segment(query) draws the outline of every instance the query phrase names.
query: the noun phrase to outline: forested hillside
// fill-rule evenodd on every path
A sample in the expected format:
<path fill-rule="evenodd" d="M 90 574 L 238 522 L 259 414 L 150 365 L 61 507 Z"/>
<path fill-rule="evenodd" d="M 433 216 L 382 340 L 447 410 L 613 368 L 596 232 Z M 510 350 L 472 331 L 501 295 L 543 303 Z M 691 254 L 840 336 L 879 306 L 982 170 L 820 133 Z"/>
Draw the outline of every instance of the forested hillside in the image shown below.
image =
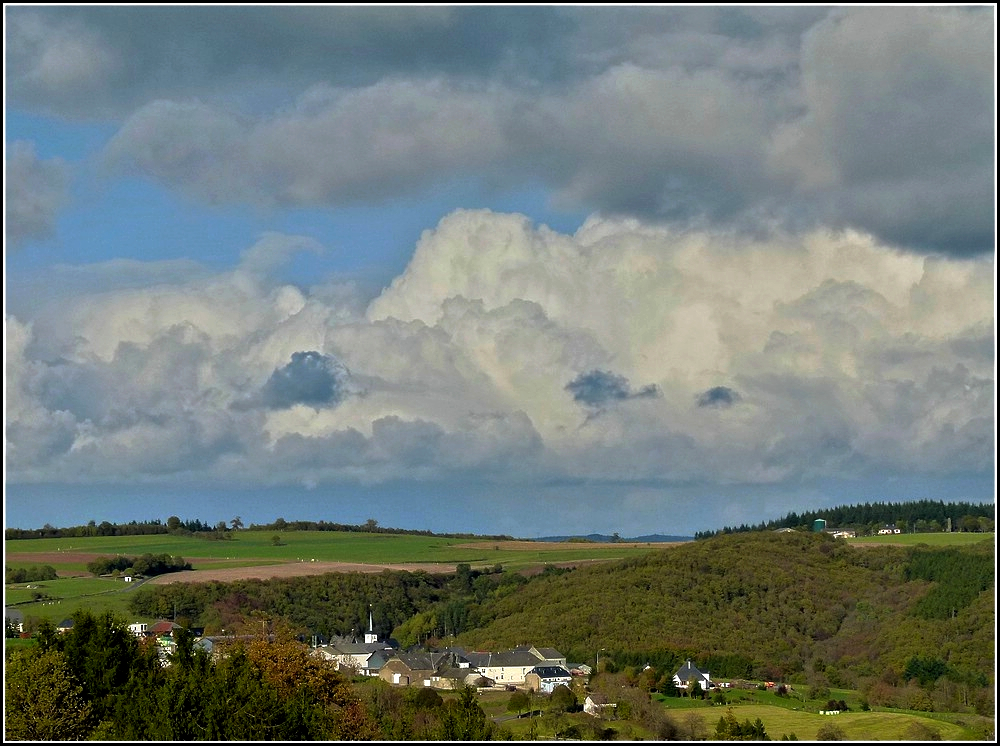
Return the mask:
<path fill-rule="evenodd" d="M 656 661 L 665 669 L 690 656 L 718 677 L 775 679 L 863 689 L 880 682 L 891 688 L 912 679 L 930 683 L 941 678 L 970 692 L 993 684 L 995 632 L 995 555 L 991 539 L 966 547 L 854 546 L 819 532 L 753 532 L 726 535 L 652 551 L 642 557 L 567 570 L 553 567 L 531 578 L 497 568 L 479 571 L 461 564 L 456 575 L 396 572 L 367 575 L 340 574 L 269 581 L 250 580 L 233 583 L 176 584 L 139 589 L 130 608 L 137 616 L 177 616 L 214 634 L 248 617 L 286 620 L 305 635 L 359 634 L 366 626 L 370 603 L 379 637 L 395 637 L 401 645 L 457 643 L 476 650 L 497 650 L 525 643 L 554 646 L 575 661 L 594 663 L 600 649 L 606 661 L 632 665 Z"/>
<path fill-rule="evenodd" d="M 994 554 L 991 540 L 964 550 L 908 549 L 896 546 L 856 547 L 821 533 L 753 532 L 693 542 L 618 563 L 581 568 L 570 573 L 535 580 L 502 599 L 484 602 L 470 614 L 478 626 L 459 636 L 460 642 L 473 649 L 498 649 L 526 642 L 555 646 L 574 659 L 592 661 L 601 648 L 608 660 L 669 655 L 713 663 L 712 673 L 721 677 L 757 676 L 772 679 L 824 680 L 831 685 L 858 688 L 874 677 L 898 683 L 913 663 L 931 661 L 954 681 L 980 687 L 992 683 L 994 662 Z"/>

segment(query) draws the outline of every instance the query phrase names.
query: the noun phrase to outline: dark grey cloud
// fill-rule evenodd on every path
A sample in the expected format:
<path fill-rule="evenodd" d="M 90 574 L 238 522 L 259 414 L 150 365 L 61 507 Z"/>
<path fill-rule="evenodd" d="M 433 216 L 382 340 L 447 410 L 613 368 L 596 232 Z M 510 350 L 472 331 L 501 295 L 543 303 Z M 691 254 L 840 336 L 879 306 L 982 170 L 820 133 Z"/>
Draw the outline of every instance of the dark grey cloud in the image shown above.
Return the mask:
<path fill-rule="evenodd" d="M 905 251 L 966 257 L 991 253 L 995 244 L 995 16 L 987 7 L 678 8 L 466 7 L 69 7 L 7 8 L 7 95 L 14 108 L 65 116 L 110 117 L 123 123 L 106 153 L 107 161 L 209 202 L 299 206 L 336 205 L 413 196 L 460 179 L 513 189 L 543 184 L 570 208 L 700 228 L 710 224 L 752 232 L 767 227 L 858 229 Z"/>
<path fill-rule="evenodd" d="M 263 406 L 272 409 L 287 409 L 299 403 L 319 408 L 339 403 L 346 396 L 345 383 L 348 371 L 334 358 L 315 351 L 294 352 L 289 363 L 273 372 L 261 390 L 259 398 Z"/>
<path fill-rule="evenodd" d="M 18 141 L 11 144 L 6 160 L 5 199 L 5 245 L 12 249 L 20 248 L 28 239 L 44 239 L 54 235 L 56 220 L 61 209 L 68 200 L 69 172 L 67 165 L 60 159 L 38 159 L 32 143 Z"/>
<path fill-rule="evenodd" d="M 571 15 L 557 8 L 421 7 L 198 7 L 83 7 L 6 9 L 8 23 L 7 65 L 8 95 L 18 105 L 45 112 L 97 115 L 124 111 L 156 98 L 226 95 L 233 86 L 248 82 L 263 100 L 286 100 L 289 94 L 320 81 L 336 86 L 366 86 L 387 76 L 453 73 L 517 79 L 527 69 L 538 75 L 562 78 L 574 69 L 561 49 L 576 26 Z"/>
<path fill-rule="evenodd" d="M 740 401 L 741 397 L 738 392 L 728 387 L 722 386 L 718 386 L 708 389 L 697 396 L 697 407 L 729 408 Z"/>
<path fill-rule="evenodd" d="M 572 394 L 574 400 L 587 406 L 598 408 L 619 401 L 643 398 L 654 398 L 660 395 L 658 387 L 654 384 L 647 385 L 636 391 L 632 390 L 627 378 L 607 371 L 593 370 L 579 375 L 566 385 L 565 389 Z"/>

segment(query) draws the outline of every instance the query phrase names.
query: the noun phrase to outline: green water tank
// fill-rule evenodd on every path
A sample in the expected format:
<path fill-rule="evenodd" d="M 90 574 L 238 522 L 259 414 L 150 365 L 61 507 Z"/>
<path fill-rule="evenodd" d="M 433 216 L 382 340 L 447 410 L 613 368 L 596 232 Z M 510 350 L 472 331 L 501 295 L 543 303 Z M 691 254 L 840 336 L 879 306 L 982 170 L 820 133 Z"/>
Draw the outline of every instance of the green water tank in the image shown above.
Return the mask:
<path fill-rule="evenodd" d="M 825 531 L 826 527 L 826 519 L 815 519 L 813 525 L 813 532 L 820 532 Z"/>

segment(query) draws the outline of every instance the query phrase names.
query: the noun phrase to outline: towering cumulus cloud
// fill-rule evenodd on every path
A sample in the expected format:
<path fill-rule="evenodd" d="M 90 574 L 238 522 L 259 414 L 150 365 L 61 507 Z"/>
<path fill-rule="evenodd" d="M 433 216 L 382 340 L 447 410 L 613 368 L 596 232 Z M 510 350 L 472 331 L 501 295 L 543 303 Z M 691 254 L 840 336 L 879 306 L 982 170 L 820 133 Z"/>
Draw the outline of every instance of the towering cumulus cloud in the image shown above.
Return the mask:
<path fill-rule="evenodd" d="M 229 479 L 312 480 L 393 479 L 412 473 L 434 478 L 490 472 L 514 479 L 598 478 L 619 471 L 624 453 L 632 479 L 770 482 L 863 472 L 975 473 L 992 468 L 992 258 L 949 260 L 901 254 L 862 234 L 820 232 L 755 241 L 728 233 L 674 232 L 627 221 L 591 219 L 573 236 L 534 226 L 521 215 L 458 210 L 424 235 L 408 268 L 359 316 L 292 287 L 251 281 L 240 271 L 182 285 L 81 296 L 45 329 L 8 320 L 9 468 L 17 479 L 88 479 L 110 474 L 224 473 Z M 48 338 L 65 340 L 59 349 L 43 349 Z"/>

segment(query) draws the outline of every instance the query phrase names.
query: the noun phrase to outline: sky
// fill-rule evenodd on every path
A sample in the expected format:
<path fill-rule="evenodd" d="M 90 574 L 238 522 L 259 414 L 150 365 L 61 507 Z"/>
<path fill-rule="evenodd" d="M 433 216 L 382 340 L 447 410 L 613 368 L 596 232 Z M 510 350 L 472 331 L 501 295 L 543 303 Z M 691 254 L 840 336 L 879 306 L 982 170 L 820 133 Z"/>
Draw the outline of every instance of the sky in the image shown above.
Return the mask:
<path fill-rule="evenodd" d="M 996 6 L 269 6 L 4 5 L 5 38 L 5 523 L 23 528 L 180 518 L 263 524 L 282 518 L 524 537 L 579 533 L 687 535 L 837 505 L 915 500 L 994 501 L 996 485 Z"/>

